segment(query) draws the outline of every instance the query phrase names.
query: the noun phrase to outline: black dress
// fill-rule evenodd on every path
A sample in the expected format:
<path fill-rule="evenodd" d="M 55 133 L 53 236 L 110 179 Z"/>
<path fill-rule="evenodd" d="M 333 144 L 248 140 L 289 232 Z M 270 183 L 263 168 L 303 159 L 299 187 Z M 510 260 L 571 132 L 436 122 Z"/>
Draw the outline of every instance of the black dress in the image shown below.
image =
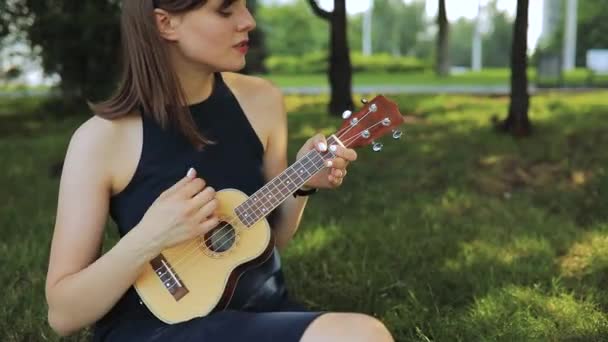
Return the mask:
<path fill-rule="evenodd" d="M 212 95 L 205 101 L 189 106 L 195 121 L 203 134 L 217 143 L 198 151 L 178 132 L 170 129 L 164 131 L 150 116 L 142 115 L 143 135 L 143 147 L 138 165 L 131 181 L 123 191 L 111 198 L 110 213 L 122 237 L 140 221 L 148 208 L 161 193 L 182 178 L 190 167 L 196 168 L 198 175 L 217 191 L 226 188 L 238 189 L 250 195 L 266 184 L 262 173 L 263 159 L 263 146 L 233 94 L 224 82 L 220 73 L 215 73 Z M 279 255 L 275 247 L 271 258 L 262 265 L 245 273 L 240 279 L 232 302 L 227 310 L 214 312 L 204 317 L 177 324 L 169 325 L 157 319 L 141 302 L 132 286 L 119 301 L 95 326 L 93 340 L 98 341 L 298 341 L 309 324 L 322 313 L 309 311 L 289 299 L 284 284 Z M 274 213 L 268 217 L 272 228 Z"/>

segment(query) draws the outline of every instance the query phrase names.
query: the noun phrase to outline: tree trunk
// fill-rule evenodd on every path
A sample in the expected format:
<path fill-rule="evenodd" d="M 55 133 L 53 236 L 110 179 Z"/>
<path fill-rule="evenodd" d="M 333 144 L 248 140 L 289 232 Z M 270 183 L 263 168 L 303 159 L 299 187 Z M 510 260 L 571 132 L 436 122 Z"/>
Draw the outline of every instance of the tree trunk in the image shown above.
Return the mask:
<path fill-rule="evenodd" d="M 528 8 L 529 0 L 518 0 L 517 5 L 517 12 L 514 26 L 511 59 L 511 99 L 508 116 L 499 126 L 498 128 L 515 136 L 528 136 L 531 132 L 531 126 L 528 115 L 529 103 L 527 67 L 527 39 L 528 17 Z"/>
<path fill-rule="evenodd" d="M 331 37 L 330 44 L 331 48 L 329 68 L 329 78 L 331 89 L 331 99 L 329 107 L 330 114 L 339 115 L 344 111 L 353 109 L 352 94 L 352 69 L 349 52 L 347 37 L 347 25 L 345 0 L 335 0 L 333 16 L 331 26 Z"/>
<path fill-rule="evenodd" d="M 450 63 L 449 58 L 449 24 L 447 19 L 447 15 L 445 3 L 445 0 L 439 0 L 439 6 L 438 11 L 437 22 L 439 29 L 437 40 L 436 65 L 436 74 L 441 77 L 448 76 L 449 74 Z"/>
<path fill-rule="evenodd" d="M 308 0 L 314 12 L 320 17 L 329 21 L 331 33 L 330 36 L 330 50 L 328 75 L 331 89 L 331 100 L 328 108 L 331 115 L 339 115 L 346 110 L 352 110 L 354 106 L 352 100 L 352 69 L 348 45 L 347 34 L 347 21 L 345 0 L 334 0 L 334 10 L 331 12 L 323 11 L 318 5 L 315 0 Z"/>
<path fill-rule="evenodd" d="M 258 27 L 258 28 L 249 33 L 250 43 L 250 49 L 247 58 L 247 63 L 243 71 L 245 74 L 263 74 L 267 72 L 264 62 L 267 56 L 267 51 L 265 43 L 265 37 L 262 29 Z M 255 18 L 258 6 L 258 0 L 247 0 L 247 7 Z"/>

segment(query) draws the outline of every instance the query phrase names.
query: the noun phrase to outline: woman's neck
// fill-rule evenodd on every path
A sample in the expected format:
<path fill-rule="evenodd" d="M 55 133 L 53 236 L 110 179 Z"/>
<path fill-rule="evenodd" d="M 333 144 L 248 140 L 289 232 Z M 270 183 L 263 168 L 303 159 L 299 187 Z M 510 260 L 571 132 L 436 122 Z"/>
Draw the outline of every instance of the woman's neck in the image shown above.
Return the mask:
<path fill-rule="evenodd" d="M 201 102 L 208 98 L 212 93 L 214 82 L 214 76 L 213 71 L 208 68 L 183 61 L 177 61 L 178 59 L 174 57 L 174 67 L 180 84 L 184 92 L 184 94 L 187 105 Z"/>

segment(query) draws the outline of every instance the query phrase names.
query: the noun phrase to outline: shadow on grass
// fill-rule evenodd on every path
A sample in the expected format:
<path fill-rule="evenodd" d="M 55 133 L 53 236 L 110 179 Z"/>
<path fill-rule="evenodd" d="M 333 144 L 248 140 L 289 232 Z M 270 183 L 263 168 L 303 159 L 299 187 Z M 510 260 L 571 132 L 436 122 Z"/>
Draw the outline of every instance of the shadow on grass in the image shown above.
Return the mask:
<path fill-rule="evenodd" d="M 588 242 L 580 241 L 581 234 L 596 234 L 591 246 L 601 246 L 608 233 L 608 186 L 603 168 L 608 158 L 601 150 L 608 138 L 602 130 L 607 105 L 593 105 L 576 109 L 559 100 L 548 100 L 532 109 L 537 131 L 532 138 L 519 140 L 498 135 L 490 129 L 491 116 L 499 114 L 504 98 L 488 104 L 469 98 L 465 103 L 439 114 L 432 110 L 423 124 L 406 128 L 405 141 L 389 144 L 381 155 L 362 150 L 358 161 L 350 167 L 348 179 L 339 191 L 324 193 L 312 200 L 298 238 L 305 241 L 329 226 L 332 238 L 319 248 L 304 249 L 295 241 L 297 253 L 288 251 L 285 262 L 295 293 L 314 307 L 334 310 L 361 311 L 381 316 L 400 340 L 488 340 L 538 339 L 561 340 L 599 340 L 608 333 L 608 321 L 605 314 L 608 296 L 602 292 L 608 261 L 600 248 L 587 248 Z M 290 130 L 300 139 L 292 146 L 298 146 L 318 127 L 327 135 L 339 127 L 340 121 L 309 113 L 292 115 Z M 437 106 L 422 99 L 415 106 L 420 108 Z M 585 263 L 572 262 L 585 252 Z"/>
<path fill-rule="evenodd" d="M 608 185 L 604 170 L 608 157 L 602 150 L 608 139 L 605 133 L 606 96 L 589 99 L 583 95 L 564 98 L 558 95 L 532 99 L 531 116 L 536 128 L 533 138 L 516 140 L 490 130 L 491 117 L 505 112 L 505 98 L 396 96 L 403 113 L 418 113 L 426 119 L 405 128 L 404 140 L 387 143 L 379 155 L 367 149 L 359 150 L 359 160 L 349 168 L 349 175 L 339 191 L 323 191 L 311 199 L 298 235 L 283 257 L 291 291 L 313 309 L 364 312 L 382 317 L 399 341 L 443 340 L 599 340 L 608 333 L 608 296 L 604 292 L 608 263 Z M 69 136 L 81 118 L 58 122 L 50 121 L 29 130 L 29 137 L 10 134 L 0 137 L 0 158 L 6 174 L 2 184 L 5 202 L 0 208 L 0 224 L 5 234 L 0 250 L 11 258 L 0 279 L 8 285 L 0 311 L 0 328 L 6 340 L 54 339 L 46 323 L 43 287 L 56 202 L 57 180 L 41 172 L 63 157 Z M 290 115 L 290 157 L 317 130 L 331 135 L 342 122 L 321 114 L 324 98 L 289 99 Z M 27 119 L 13 123 L 27 125 Z"/>

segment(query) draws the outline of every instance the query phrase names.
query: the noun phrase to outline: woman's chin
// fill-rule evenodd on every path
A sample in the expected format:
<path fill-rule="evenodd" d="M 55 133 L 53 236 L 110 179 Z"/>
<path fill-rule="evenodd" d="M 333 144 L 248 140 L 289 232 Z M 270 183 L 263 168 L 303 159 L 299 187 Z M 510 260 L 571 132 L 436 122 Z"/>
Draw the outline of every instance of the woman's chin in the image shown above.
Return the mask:
<path fill-rule="evenodd" d="M 246 62 L 243 58 L 243 61 L 238 63 L 232 63 L 229 65 L 224 65 L 217 69 L 221 69 L 218 71 L 227 72 L 236 72 L 240 71 L 244 69 L 246 65 Z"/>

